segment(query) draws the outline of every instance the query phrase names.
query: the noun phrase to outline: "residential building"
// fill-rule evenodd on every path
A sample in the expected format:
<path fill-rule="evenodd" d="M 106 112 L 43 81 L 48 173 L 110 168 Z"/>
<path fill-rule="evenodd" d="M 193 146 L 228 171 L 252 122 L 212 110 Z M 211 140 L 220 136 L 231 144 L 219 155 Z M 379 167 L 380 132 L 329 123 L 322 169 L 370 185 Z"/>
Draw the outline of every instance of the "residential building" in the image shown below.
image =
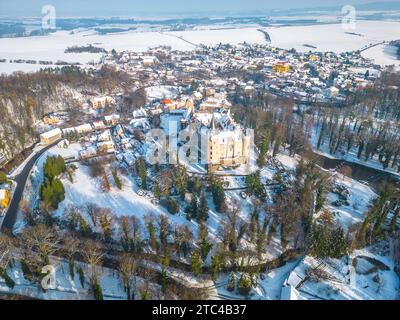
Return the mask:
<path fill-rule="evenodd" d="M 40 136 L 40 140 L 42 144 L 44 144 L 48 145 L 53 143 L 61 139 L 62 137 L 62 133 L 61 129 L 57 128 L 52 130 L 51 130 L 41 134 Z"/>

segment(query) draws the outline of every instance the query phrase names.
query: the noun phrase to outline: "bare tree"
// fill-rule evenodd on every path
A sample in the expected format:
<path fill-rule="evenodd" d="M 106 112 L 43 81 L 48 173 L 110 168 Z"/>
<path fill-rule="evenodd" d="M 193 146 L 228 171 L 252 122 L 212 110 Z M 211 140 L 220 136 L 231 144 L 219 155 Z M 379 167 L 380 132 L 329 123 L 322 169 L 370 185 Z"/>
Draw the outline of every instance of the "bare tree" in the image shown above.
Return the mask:
<path fill-rule="evenodd" d="M 123 247 L 126 252 L 140 253 L 142 246 L 141 231 L 141 227 L 140 222 L 138 218 L 134 216 L 120 216 L 120 240 Z"/>
<path fill-rule="evenodd" d="M 92 221 L 94 227 L 96 227 L 98 220 L 98 209 L 99 209 L 97 205 L 92 203 L 90 203 L 86 205 L 86 210 Z"/>
<path fill-rule="evenodd" d="M 71 234 L 66 234 L 63 239 L 63 252 L 66 256 L 68 260 L 69 267 L 69 271 L 72 278 L 74 278 L 74 258 L 76 254 L 79 250 L 80 241 L 76 238 L 70 235 Z"/>
<path fill-rule="evenodd" d="M 183 226 L 175 225 L 174 227 L 174 231 L 173 235 L 174 239 L 174 250 L 179 257 L 182 253 L 185 258 L 186 258 L 191 248 L 193 239 L 193 235 L 189 227 L 187 226 Z"/>
<path fill-rule="evenodd" d="M 11 261 L 13 257 L 14 244 L 12 240 L 13 239 L 6 235 L 0 235 L 0 275 L 5 272 Z"/>
<path fill-rule="evenodd" d="M 24 199 L 22 199 L 19 204 L 19 205 L 25 221 L 29 226 L 33 226 L 35 223 L 35 219 L 31 208 L 28 201 Z"/>
<path fill-rule="evenodd" d="M 127 294 L 127 298 L 128 300 L 135 299 L 136 280 L 136 276 L 137 264 L 132 255 L 126 254 L 124 254 L 120 259 L 119 265 L 120 267 L 121 281 L 125 291 Z"/>
<path fill-rule="evenodd" d="M 21 242 L 27 250 L 32 250 L 31 255 L 39 254 L 42 261 L 43 265 L 49 264 L 49 256 L 57 250 L 57 245 L 59 241 L 58 236 L 55 230 L 48 227 L 42 224 L 40 224 L 33 227 L 24 230 L 21 235 Z"/>
<path fill-rule="evenodd" d="M 102 247 L 100 243 L 96 241 L 90 239 L 85 241 L 82 245 L 80 249 L 81 254 L 84 260 L 88 265 L 90 275 L 91 283 L 94 284 L 98 283 L 99 268 L 101 264 L 104 255 L 102 251 Z"/>

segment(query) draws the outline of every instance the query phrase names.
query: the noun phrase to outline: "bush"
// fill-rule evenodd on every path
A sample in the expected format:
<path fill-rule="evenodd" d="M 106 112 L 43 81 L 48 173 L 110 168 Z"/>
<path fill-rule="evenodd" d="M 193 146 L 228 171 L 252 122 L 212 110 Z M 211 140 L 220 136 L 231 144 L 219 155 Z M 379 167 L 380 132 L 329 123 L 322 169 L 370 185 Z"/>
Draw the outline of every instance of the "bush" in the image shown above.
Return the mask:
<path fill-rule="evenodd" d="M 5 184 L 9 182 L 9 181 L 6 174 L 4 172 L 0 172 L 0 184 Z"/>
<path fill-rule="evenodd" d="M 96 282 L 92 286 L 93 293 L 95 300 L 103 300 L 102 288 L 101 288 L 100 284 Z"/>
<path fill-rule="evenodd" d="M 178 213 L 180 208 L 178 202 L 171 198 L 168 198 L 167 201 L 167 210 L 172 214 L 176 214 Z"/>
<path fill-rule="evenodd" d="M 242 274 L 238 282 L 238 293 L 244 296 L 248 296 L 251 290 L 252 284 L 252 282 L 249 276 L 244 274 Z"/>

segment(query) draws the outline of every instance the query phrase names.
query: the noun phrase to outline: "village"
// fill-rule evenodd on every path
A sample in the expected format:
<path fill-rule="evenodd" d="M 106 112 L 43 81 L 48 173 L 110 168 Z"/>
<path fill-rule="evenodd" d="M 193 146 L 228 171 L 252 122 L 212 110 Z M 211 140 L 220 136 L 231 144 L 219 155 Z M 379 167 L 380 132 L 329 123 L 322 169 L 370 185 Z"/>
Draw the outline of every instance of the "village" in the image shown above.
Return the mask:
<path fill-rule="evenodd" d="M 168 48 L 156 48 L 146 53 L 122 52 L 105 54 L 103 61 L 129 73 L 135 74 L 140 71 L 145 73 L 150 81 L 174 85 L 181 83 L 189 86 L 195 78 L 196 73 L 202 77 L 206 76 L 214 90 L 223 87 L 228 95 L 234 95 L 238 87 L 242 88 L 248 96 L 254 95 L 258 88 L 278 95 L 293 97 L 297 102 L 307 104 L 314 102 L 322 102 L 333 101 L 339 104 L 344 102 L 348 92 L 353 92 L 359 88 L 370 86 L 380 75 L 382 67 L 369 60 L 362 57 L 359 51 L 338 54 L 331 52 L 318 53 L 318 52 L 301 53 L 294 50 L 285 50 L 265 45 L 250 45 L 245 43 L 241 46 L 223 45 L 212 47 L 202 46 L 192 52 L 182 52 L 172 51 Z M 237 78 L 235 73 L 255 72 L 260 77 L 246 80 Z M 215 76 L 222 73 L 225 77 Z"/>
<path fill-rule="evenodd" d="M 141 261 L 143 268 L 147 268 L 177 282 L 181 281 L 198 289 L 204 281 L 208 286 L 208 298 L 227 299 L 264 299 L 395 298 L 397 293 L 394 267 L 396 263 L 389 255 L 387 245 L 369 250 L 365 248 L 348 253 L 343 250 L 343 242 L 354 244 L 357 236 L 355 225 L 361 224 L 378 192 L 368 182 L 350 177 L 348 165 L 340 164 L 329 169 L 305 160 L 281 137 L 283 129 L 274 124 L 261 123 L 272 134 L 254 137 L 254 124 L 244 114 L 257 112 L 256 108 L 239 111 L 235 105 L 247 106 L 262 98 L 291 100 L 288 109 L 275 107 L 287 117 L 302 117 L 310 107 L 320 103 L 329 103 L 338 108 L 346 104 L 349 94 L 373 85 L 383 70 L 356 52 L 338 54 L 313 52 L 305 53 L 245 43 L 239 46 L 221 45 L 213 47 L 202 46 L 193 51 L 176 51 L 166 47 L 158 47 L 143 53 L 127 51 L 105 53 L 99 68 L 89 71 L 96 75 L 104 64 L 135 79 L 135 87 L 112 92 L 85 92 L 78 98 L 79 118 L 73 117 L 66 109 L 47 114 L 35 124 L 38 140 L 26 183 L 22 188 L 21 202 L 15 207 L 10 206 L 19 186 L 12 181 L 29 163 L 29 157 L 1 182 L 0 199 L 5 217 L 8 207 L 16 212 L 11 231 L 18 234 L 35 225 L 49 224 L 58 230 L 104 241 L 105 247 L 132 252 L 124 247 L 122 226 L 128 217 L 143 236 L 140 253 L 145 252 L 154 264 L 149 267 L 147 260 Z M 304 209 L 311 219 L 328 226 L 340 241 L 335 243 L 341 255 L 325 259 L 308 255 L 296 255 L 308 240 L 294 232 L 298 226 L 284 210 L 296 212 L 298 197 L 311 206 Z M 103 269 L 105 282 L 99 283 L 108 297 L 123 299 L 125 294 L 115 287 L 115 277 L 109 269 Z M 85 286 L 63 278 L 64 286 L 72 285 L 68 293 L 87 297 L 92 291 L 82 293 Z M 169 293 L 151 281 L 153 296 L 178 298 L 179 292 Z M 192 269 L 194 276 L 170 267 L 168 259 Z M 310 178 L 324 198 L 306 188 Z M 296 199 L 292 193 L 294 186 L 304 189 Z M 218 263 L 222 256 L 229 261 L 225 263 L 226 273 Z M 266 117 L 268 106 L 260 104 L 261 115 Z M 54 193 L 49 196 L 44 192 L 49 185 Z M 135 98 L 139 101 L 133 108 L 127 108 Z M 366 274 L 362 269 L 368 265 L 373 264 Z M 192 248 L 192 255 L 186 255 L 186 248 Z M 143 288 L 138 286 L 137 291 L 144 297 Z M 359 270 L 351 264 L 359 260 Z M 248 271 L 258 266 L 264 271 Z M 62 189 L 61 196 L 55 194 L 55 189 Z M 155 233 L 160 234 L 160 244 L 155 238 Z M 14 279 L 21 287 L 26 282 Z M 390 282 L 386 292 L 381 288 Z M 64 295 L 62 288 L 55 295 Z M 163 256 L 167 262 L 154 258 Z M 61 260 L 62 271 L 66 262 Z"/>
<path fill-rule="evenodd" d="M 193 124 L 197 126 L 231 132 L 229 139 L 242 143 L 239 135 L 246 135 L 246 129 L 234 124 L 234 120 L 230 113 L 231 101 L 237 99 L 239 94 L 241 99 L 267 93 L 292 99 L 296 103 L 295 108 L 305 107 L 313 103 L 330 101 L 339 105 L 345 102 L 347 93 L 370 86 L 380 75 L 381 67 L 364 58 L 357 52 L 349 52 L 341 54 L 327 53 L 299 53 L 275 48 L 268 46 L 243 44 L 242 46 L 220 45 L 216 47 L 202 47 L 192 52 L 173 51 L 166 47 L 159 47 L 144 53 L 128 52 L 113 52 L 105 54 L 102 60 L 105 65 L 112 65 L 136 78 L 139 74 L 146 79 L 146 86 L 147 103 L 127 117 L 121 119 L 119 102 L 123 99 L 121 93 L 111 96 L 100 96 L 91 98 L 82 105 L 95 121 L 72 127 L 61 127 L 64 122 L 62 114 L 47 115 L 38 126 L 38 130 L 43 132 L 40 137 L 42 143 L 49 144 L 62 138 L 65 144 L 68 140 L 86 137 L 92 145 L 88 144 L 79 156 L 84 159 L 100 153 L 115 153 L 117 158 L 126 161 L 130 166 L 140 153 L 129 142 L 131 138 L 146 134 L 150 129 L 159 128 L 170 133 L 170 126 L 174 121 L 178 132 Z M 229 147 L 234 150 L 230 166 L 248 162 L 249 150 L 238 145 Z M 214 167 L 227 163 L 227 150 L 218 150 Z M 241 73 L 254 72 L 261 75 L 256 79 L 245 81 L 234 76 Z M 204 134 L 205 130 L 197 128 L 199 135 Z M 145 85 L 137 82 L 137 90 Z M 104 110 L 108 110 L 107 114 L 101 117 Z M 54 130 L 45 130 L 54 127 Z"/>

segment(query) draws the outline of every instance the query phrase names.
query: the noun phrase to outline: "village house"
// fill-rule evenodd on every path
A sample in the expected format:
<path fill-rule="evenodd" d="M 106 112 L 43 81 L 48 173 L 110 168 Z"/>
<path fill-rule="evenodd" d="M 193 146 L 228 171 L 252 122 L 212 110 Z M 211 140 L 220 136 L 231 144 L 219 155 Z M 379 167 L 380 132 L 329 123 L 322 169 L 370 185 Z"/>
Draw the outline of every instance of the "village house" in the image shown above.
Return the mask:
<path fill-rule="evenodd" d="M 113 97 L 107 96 L 103 96 L 101 97 L 97 97 L 93 98 L 90 100 L 90 104 L 93 109 L 99 109 L 107 107 L 105 106 L 113 105 L 115 104 L 115 100 Z"/>
<path fill-rule="evenodd" d="M 104 117 L 104 120 L 107 125 L 115 126 L 116 125 L 120 122 L 120 115 L 118 114 L 111 114 L 113 115 L 108 115 Z"/>
<path fill-rule="evenodd" d="M 97 150 L 95 146 L 90 146 L 84 149 L 79 151 L 79 158 L 83 160 L 83 159 L 87 159 L 91 157 L 93 157 L 97 155 Z"/>
<path fill-rule="evenodd" d="M 48 125 L 53 125 L 59 123 L 60 121 L 59 117 L 52 115 L 48 116 L 46 116 L 43 118 L 43 122 Z"/>
<path fill-rule="evenodd" d="M 93 131 L 93 127 L 89 124 L 82 124 L 82 125 L 75 127 L 75 131 L 79 134 L 81 134 L 88 133 Z"/>
<path fill-rule="evenodd" d="M 94 121 L 92 124 L 93 128 L 96 130 L 102 130 L 106 128 L 106 126 L 103 121 L 99 120 L 101 121 Z"/>
<path fill-rule="evenodd" d="M 61 139 L 62 137 L 62 133 L 61 129 L 57 128 L 52 130 L 51 130 L 41 134 L 40 137 L 40 142 L 43 144 L 48 145 L 53 143 Z"/>
<path fill-rule="evenodd" d="M 8 207 L 10 200 L 10 191 L 7 189 L 0 189 L 0 207 L 4 209 Z"/>

